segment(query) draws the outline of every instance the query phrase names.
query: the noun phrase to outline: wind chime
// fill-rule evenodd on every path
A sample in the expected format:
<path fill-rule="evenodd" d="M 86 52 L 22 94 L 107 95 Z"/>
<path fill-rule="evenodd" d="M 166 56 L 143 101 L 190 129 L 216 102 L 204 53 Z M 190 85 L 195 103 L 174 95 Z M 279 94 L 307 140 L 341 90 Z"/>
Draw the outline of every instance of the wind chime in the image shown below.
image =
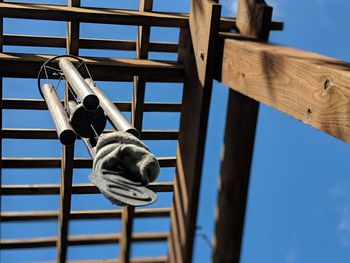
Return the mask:
<path fill-rule="evenodd" d="M 94 82 L 86 65 L 81 58 L 69 55 L 55 57 L 45 62 L 40 69 L 38 76 L 38 88 L 41 95 L 44 99 L 56 128 L 58 138 L 63 145 L 73 145 L 78 136 L 82 139 L 90 155 L 93 159 L 93 170 L 89 177 L 90 181 L 96 186 L 105 197 L 115 204 L 122 205 L 141 206 L 148 205 L 156 201 L 158 195 L 146 186 L 158 177 L 160 168 L 157 160 L 145 144 L 139 140 L 139 133 L 127 120 L 113 103 Z M 68 87 L 66 96 L 70 99 L 65 109 L 62 104 L 57 93 L 61 80 L 65 80 Z M 108 119 L 117 131 L 103 134 Z M 58 80 L 56 85 L 51 84 L 53 79 Z"/>

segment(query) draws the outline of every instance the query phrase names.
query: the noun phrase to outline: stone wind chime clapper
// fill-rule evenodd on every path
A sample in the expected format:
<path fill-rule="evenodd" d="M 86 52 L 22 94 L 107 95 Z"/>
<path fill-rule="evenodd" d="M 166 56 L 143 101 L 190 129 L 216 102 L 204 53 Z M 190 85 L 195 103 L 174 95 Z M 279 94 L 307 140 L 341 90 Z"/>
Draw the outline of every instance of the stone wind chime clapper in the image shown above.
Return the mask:
<path fill-rule="evenodd" d="M 52 58 L 44 63 L 39 72 L 38 79 L 38 88 L 47 105 L 56 128 L 59 140 L 65 145 L 73 144 L 78 136 L 82 139 L 89 153 L 93 159 L 93 170 L 89 177 L 90 181 L 99 189 L 102 194 L 113 203 L 119 205 L 143 206 L 156 202 L 157 194 L 147 187 L 149 183 L 155 181 L 159 174 L 160 169 L 158 161 L 145 144 L 139 140 L 139 133 L 125 118 L 119 110 L 93 81 L 87 67 L 81 58 L 69 55 L 65 55 Z M 56 92 L 62 79 L 67 80 L 68 91 L 74 99 L 68 101 L 67 109 L 64 108 Z M 115 128 L 116 132 L 102 133 L 106 125 L 107 118 Z M 54 78 L 58 81 L 55 89 L 51 82 Z M 88 77 L 83 79 L 82 74 Z"/>

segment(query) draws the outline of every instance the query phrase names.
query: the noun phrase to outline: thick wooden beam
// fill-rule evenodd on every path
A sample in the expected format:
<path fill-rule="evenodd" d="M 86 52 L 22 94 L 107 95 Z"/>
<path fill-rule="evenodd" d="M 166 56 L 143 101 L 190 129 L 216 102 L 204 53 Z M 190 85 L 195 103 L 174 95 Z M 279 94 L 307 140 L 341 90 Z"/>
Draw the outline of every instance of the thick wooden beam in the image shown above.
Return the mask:
<path fill-rule="evenodd" d="M 182 116 L 180 120 L 179 139 L 177 153 L 176 177 L 174 188 L 174 192 L 173 209 L 171 215 L 171 233 L 169 243 L 169 260 L 171 263 L 192 261 L 192 253 L 196 222 L 199 192 L 207 124 L 214 69 L 215 47 L 219 26 L 221 6 L 213 1 L 205 1 L 193 0 L 191 5 L 190 24 L 190 34 L 184 30 L 181 31 L 179 46 L 179 61 L 185 65 L 186 73 L 184 86 Z"/>
<path fill-rule="evenodd" d="M 47 106 L 44 100 L 30 99 L 22 99 L 4 98 L 3 101 L 3 109 L 13 109 L 36 110 L 47 110 Z M 182 104 L 178 103 L 166 103 L 148 102 L 144 104 L 144 112 L 181 112 L 181 108 Z M 120 111 L 131 111 L 131 103 L 127 102 L 114 102 Z"/>
<path fill-rule="evenodd" d="M 28 157 L 20 158 L 5 157 L 3 160 L 3 168 L 61 168 L 61 158 L 32 158 Z M 73 168 L 92 168 L 92 158 L 76 158 L 73 162 Z M 161 167 L 175 167 L 176 163 L 176 157 L 159 157 L 157 159 Z"/>
<path fill-rule="evenodd" d="M 0 240 L 0 245 L 2 249 L 13 249 L 26 248 L 49 247 L 56 246 L 57 241 L 56 237 L 47 237 L 43 238 L 19 239 L 6 239 Z M 68 237 L 68 245 L 73 246 L 84 245 L 107 244 L 118 243 L 120 240 L 120 236 L 117 232 L 112 234 L 89 235 L 73 236 Z M 132 235 L 132 242 L 162 242 L 167 241 L 168 233 L 163 233 L 136 233 Z"/>
<path fill-rule="evenodd" d="M 349 106 L 350 92 L 349 86 L 350 80 L 350 64 L 327 57 L 312 53 L 291 48 L 258 42 L 238 37 L 223 37 L 223 52 L 222 69 L 219 79 L 225 84 L 237 91 L 260 102 L 264 103 L 305 123 L 334 136 L 350 144 L 350 110 Z"/>
<path fill-rule="evenodd" d="M 177 153 L 177 162 L 175 178 L 173 206 L 171 214 L 171 233 L 169 243 L 169 262 L 191 262 L 194 237 L 201 175 L 209 107 L 211 92 L 211 86 L 203 86 L 199 80 L 197 73 L 196 63 L 191 42 L 190 34 L 188 30 L 182 30 L 181 33 L 179 47 L 179 60 L 185 64 L 186 72 L 184 87 L 182 112 L 180 121 L 179 138 Z"/>
<path fill-rule="evenodd" d="M 139 25 L 149 25 L 167 27 L 188 27 L 189 14 L 157 12 L 147 12 L 143 13 L 133 10 L 128 10 L 96 8 L 87 8 L 85 7 L 75 8 L 57 5 L 35 4 L 13 3 L 0 3 L 0 16 L 12 18 L 42 19 L 45 20 L 70 21 L 76 21 L 92 23 L 118 24 Z M 231 18 L 221 18 L 220 25 L 220 31 L 228 31 L 232 29 L 236 29 L 236 20 Z M 272 25 L 272 30 L 279 30 L 283 29 L 283 23 L 279 22 L 274 22 Z"/>
<path fill-rule="evenodd" d="M 251 164 L 252 160 L 259 105 L 259 103 L 233 90 L 230 90 L 227 111 L 225 134 L 220 176 L 216 217 L 216 223 L 213 259 L 213 263 L 235 263 L 240 261 L 240 256 L 248 191 Z M 241 35 L 245 35 L 263 40 L 267 40 L 271 22 L 272 8 L 266 5 L 263 0 L 240 0 L 238 3 L 238 25 Z M 240 60 L 240 55 L 236 53 L 231 55 Z M 255 74 L 254 68 L 248 74 Z"/>
<path fill-rule="evenodd" d="M 55 184 L 45 184 L 35 185 L 1 185 L 1 195 L 55 195 L 60 193 L 60 186 Z M 73 184 L 71 190 L 71 194 L 96 194 L 100 193 L 97 187 L 91 184 Z M 149 184 L 149 188 L 157 192 L 173 192 L 173 182 L 156 182 Z"/>
<path fill-rule="evenodd" d="M 171 61 L 165 61 L 128 59 L 106 58 L 100 58 L 86 57 L 83 58 L 95 80 L 105 80 L 132 81 L 134 75 L 141 76 L 147 80 L 161 82 L 181 82 L 184 74 L 184 70 L 182 65 Z M 50 55 L 36 55 L 28 54 L 6 53 L 0 53 L 0 70 L 2 73 L 3 77 L 38 78 L 37 77 L 39 70 L 43 63 L 54 56 Z M 25 70 L 19 71 L 18 68 L 25 68 Z"/>

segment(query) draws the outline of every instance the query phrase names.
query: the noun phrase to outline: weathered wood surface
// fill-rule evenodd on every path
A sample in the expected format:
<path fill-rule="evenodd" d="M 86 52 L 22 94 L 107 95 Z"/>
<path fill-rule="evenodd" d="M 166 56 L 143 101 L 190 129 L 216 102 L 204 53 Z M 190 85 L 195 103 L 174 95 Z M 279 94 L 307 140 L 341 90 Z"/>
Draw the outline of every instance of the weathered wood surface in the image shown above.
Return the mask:
<path fill-rule="evenodd" d="M 233 36 L 229 39 L 226 35 L 223 39 L 223 52 L 222 69 L 219 79 L 226 85 L 237 91 L 258 101 L 268 105 L 301 121 L 336 137 L 350 144 L 350 109 L 349 105 L 350 95 L 350 64 L 313 53 L 286 47 L 263 43 Z"/>

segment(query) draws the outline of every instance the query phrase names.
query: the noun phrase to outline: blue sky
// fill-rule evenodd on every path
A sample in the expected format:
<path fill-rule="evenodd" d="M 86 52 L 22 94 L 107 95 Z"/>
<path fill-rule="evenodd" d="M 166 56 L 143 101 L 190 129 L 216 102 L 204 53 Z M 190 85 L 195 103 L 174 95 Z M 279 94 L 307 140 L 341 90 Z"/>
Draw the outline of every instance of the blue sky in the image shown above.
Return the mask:
<path fill-rule="evenodd" d="M 260 109 L 241 261 L 245 263 L 269 263 L 350 262 L 350 189 L 349 168 L 350 146 L 334 138 L 270 108 L 262 105 Z M 285 22 L 285 31 L 272 33 L 269 41 L 331 56 L 341 60 L 350 61 L 350 38 L 347 33 L 349 2 L 339 0 L 327 1 L 323 0 L 295 1 L 275 0 L 267 2 L 275 6 L 274 19 Z M 214 220 L 220 157 L 226 110 L 227 88 L 215 81 L 210 115 L 202 183 L 198 224 L 201 228 L 195 240 L 194 263 L 211 262 L 211 247 L 201 236 L 205 234 L 210 240 L 214 232 Z M 60 144 L 55 141 L 3 140 L 3 156 L 61 156 Z M 62 36 L 66 35 L 66 23 L 5 19 L 4 33 Z M 42 222 L 38 223 L 1 223 L 1 238 L 24 238 L 57 235 L 57 222 Z M 1 180 L 6 184 L 59 183 L 59 169 L 14 170 L 4 169 Z M 16 210 L 58 210 L 59 203 L 58 196 L 20 197 L 2 197 L 2 209 L 7 211 Z M 45 112 L 5 110 L 3 118 L 3 127 L 53 127 L 49 114 Z M 123 39 L 136 39 L 136 27 L 92 24 L 83 23 L 81 27 L 80 37 Z M 54 248 L 36 250 L 0 251 L 0 262 L 26 262 L 54 260 L 56 253 Z M 114 233 L 120 231 L 120 220 L 100 220 L 99 222 L 85 221 L 74 221 L 70 226 L 70 234 Z M 181 84 L 167 84 L 151 83 L 147 85 L 146 101 L 157 101 L 180 102 L 182 89 Z M 118 246 L 114 245 L 73 247 L 69 249 L 69 259 L 113 258 L 118 256 Z M 4 79 L 3 97 L 40 98 L 33 80 Z M 174 113 L 145 113 L 143 129 L 177 129 L 179 115 Z M 93 196 L 73 196 L 72 209 L 107 209 L 114 208 L 100 195 Z M 100 85 L 112 99 L 122 101 L 131 101 L 132 84 L 101 82 Z M 169 219 L 136 219 L 134 231 L 168 231 Z M 133 256 L 165 255 L 167 247 L 163 244 L 133 245 Z M 175 154 L 176 146 L 173 141 L 146 141 L 157 156 L 170 156 Z M 154 5 L 158 10 L 182 12 L 188 11 L 189 1 L 173 1 L 155 0 Z M 177 41 L 178 29 L 153 28 L 150 38 L 155 41 Z M 63 54 L 65 49 L 5 47 L 5 52 L 21 52 Z M 79 55 L 126 57 L 135 57 L 134 52 L 83 50 Z M 103 1 L 103 6 L 138 9 L 138 1 L 109 1 Z M 223 16 L 233 16 L 235 12 L 235 1 L 223 0 Z M 81 169 L 74 174 L 74 183 L 87 182 L 88 169 Z M 171 205 L 171 194 L 160 194 L 159 201 L 153 207 L 163 207 Z M 162 169 L 159 180 L 170 181 L 173 177 L 174 169 Z M 150 59 L 175 59 L 174 54 L 150 53 Z M 78 141 L 76 156 L 88 156 L 83 145 Z M 89 6 L 101 6 L 101 1 L 83 0 L 83 4 Z M 66 1 L 41 1 L 65 5 Z"/>

